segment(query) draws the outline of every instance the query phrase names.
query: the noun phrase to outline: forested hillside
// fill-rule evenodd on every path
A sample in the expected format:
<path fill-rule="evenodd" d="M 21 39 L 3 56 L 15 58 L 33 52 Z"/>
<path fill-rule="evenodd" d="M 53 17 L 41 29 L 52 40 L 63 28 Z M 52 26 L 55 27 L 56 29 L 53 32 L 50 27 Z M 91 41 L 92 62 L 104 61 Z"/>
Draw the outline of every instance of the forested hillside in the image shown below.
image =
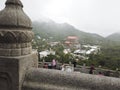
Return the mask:
<path fill-rule="evenodd" d="M 39 50 L 44 50 L 44 48 L 50 48 L 45 44 L 43 43 L 48 43 L 46 42 L 41 40 L 43 39 L 51 39 L 51 41 L 64 41 L 64 39 L 68 36 L 72 35 L 80 37 L 79 38 L 79 42 L 82 44 L 87 44 L 96 45 L 96 44 L 101 46 L 101 53 L 97 55 L 91 55 L 88 61 L 83 61 L 88 65 L 89 65 L 93 63 L 97 66 L 101 65 L 101 66 L 105 68 L 114 69 L 114 71 L 117 67 L 118 68 L 120 69 L 120 42 L 119 35 L 114 34 L 109 36 L 105 38 L 97 34 L 93 34 L 84 32 L 77 29 L 73 26 L 66 23 L 60 24 L 56 23 L 53 21 L 41 22 L 42 21 L 37 21 L 33 22 L 33 31 L 35 34 L 35 40 L 38 35 L 40 39 L 41 37 L 42 39 L 40 40 L 36 40 L 37 41 L 37 45 L 39 46 Z M 37 46 L 32 46 L 35 47 Z"/>
<path fill-rule="evenodd" d="M 120 42 L 120 32 L 116 33 L 114 33 L 110 35 L 107 37 L 106 38 L 110 40 Z"/>
<path fill-rule="evenodd" d="M 35 34 L 36 35 L 40 35 L 41 38 L 45 38 L 48 39 L 52 37 L 53 40 L 55 41 L 59 41 L 64 40 L 67 36 L 71 36 L 71 35 L 76 36 L 80 37 L 79 38 L 80 43 L 85 44 L 99 44 L 103 42 L 104 42 L 104 38 L 101 36 L 97 34 L 87 33 L 79 30 L 74 27 L 73 26 L 66 23 L 60 24 L 56 23 L 52 21 L 46 22 L 39 22 L 35 21 L 34 23 L 33 21 L 33 31 Z"/>

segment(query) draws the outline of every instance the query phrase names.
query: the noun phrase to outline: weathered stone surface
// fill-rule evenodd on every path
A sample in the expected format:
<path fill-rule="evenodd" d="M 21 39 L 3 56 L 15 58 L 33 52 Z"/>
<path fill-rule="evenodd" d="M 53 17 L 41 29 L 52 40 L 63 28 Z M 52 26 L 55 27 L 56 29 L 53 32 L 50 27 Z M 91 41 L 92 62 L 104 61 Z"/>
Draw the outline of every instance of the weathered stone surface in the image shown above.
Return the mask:
<path fill-rule="evenodd" d="M 6 5 L 5 9 L 3 9 L 0 13 L 0 27 L 3 28 L 30 28 L 31 30 L 31 24 L 32 26 L 31 21 L 27 15 L 23 12 L 22 8 L 23 6 L 20 0 L 8 0 L 6 1 Z"/>
<path fill-rule="evenodd" d="M 33 38 L 34 35 L 32 31 L 32 25 L 31 21 L 27 15 L 25 14 L 23 10 L 22 11 L 23 6 L 20 0 L 7 0 L 5 4 L 6 4 L 6 7 L 1 11 L 0 12 L 0 56 L 18 56 L 31 54 L 32 49 L 31 46 L 31 42 Z"/>
<path fill-rule="evenodd" d="M 27 55 L 32 53 L 32 47 L 26 47 L 26 48 L 12 49 L 4 49 L 0 48 L 0 56 L 18 56 Z"/>
<path fill-rule="evenodd" d="M 1 81 L 0 82 L 0 86 L 1 86 L 2 86 L 2 88 L 0 87 L 0 89 L 1 90 L 16 90 L 21 90 L 21 86 L 24 80 L 25 74 L 28 69 L 32 67 L 36 67 L 38 66 L 37 63 L 38 63 L 37 60 L 37 52 L 35 50 L 32 54 L 16 57 L 0 57 L 0 80 L 3 80 Z"/>
<path fill-rule="evenodd" d="M 6 8 L 1 11 L 0 12 L 0 90 L 21 90 L 21 87 L 24 80 L 25 74 L 28 69 L 32 67 L 36 67 L 38 66 L 37 51 L 32 51 L 31 43 L 33 36 L 33 32 L 30 30 L 32 29 L 31 25 L 31 21 L 27 15 L 23 12 L 22 8 L 23 6 L 20 0 L 7 0 L 6 3 Z"/>
<path fill-rule="evenodd" d="M 11 82 L 11 80 L 8 74 L 3 72 L 0 72 L 0 89 L 3 90 L 12 90 L 12 85 L 10 84 Z"/>
<path fill-rule="evenodd" d="M 112 78 L 103 76 L 96 75 L 92 75 L 80 73 L 75 72 L 73 73 L 64 72 L 55 70 L 40 69 L 36 69 L 34 68 L 32 69 L 31 69 L 27 72 L 25 80 L 23 84 L 23 89 L 21 90 L 120 90 L 120 79 L 116 78 Z"/>
<path fill-rule="evenodd" d="M 6 6 L 8 4 L 16 4 L 21 6 L 22 8 L 23 6 L 23 4 L 19 1 L 21 0 L 7 0 L 6 4 L 5 2 Z"/>
<path fill-rule="evenodd" d="M 0 29 L 0 43 L 8 43 L 6 44 L 13 43 L 26 43 L 27 41 L 27 43 L 32 41 L 32 39 L 34 35 L 32 31 L 26 30 L 12 30 Z"/>

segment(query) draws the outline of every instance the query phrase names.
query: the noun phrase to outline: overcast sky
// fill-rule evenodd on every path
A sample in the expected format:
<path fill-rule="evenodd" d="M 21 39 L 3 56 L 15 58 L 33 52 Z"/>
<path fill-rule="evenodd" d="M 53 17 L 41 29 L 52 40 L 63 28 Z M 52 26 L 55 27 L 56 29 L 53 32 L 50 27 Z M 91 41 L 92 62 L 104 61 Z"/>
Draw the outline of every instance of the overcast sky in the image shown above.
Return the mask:
<path fill-rule="evenodd" d="M 50 18 L 51 19 L 55 21 L 55 22 L 62 23 L 66 22 L 72 25 L 81 30 L 86 32 L 97 33 L 103 36 L 106 36 L 114 32 L 120 32 L 120 0 L 21 0 L 24 6 L 24 10 L 27 14 L 33 21 L 36 20 L 40 19 L 42 17 Z M 0 10 L 4 8 L 4 4 L 6 0 L 0 0 Z"/>

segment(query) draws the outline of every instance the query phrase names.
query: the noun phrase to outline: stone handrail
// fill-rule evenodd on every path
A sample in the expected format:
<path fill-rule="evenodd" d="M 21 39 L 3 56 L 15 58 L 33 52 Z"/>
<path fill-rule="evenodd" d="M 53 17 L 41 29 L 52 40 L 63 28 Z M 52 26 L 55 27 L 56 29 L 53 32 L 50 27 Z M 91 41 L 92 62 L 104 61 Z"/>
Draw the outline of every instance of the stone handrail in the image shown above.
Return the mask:
<path fill-rule="evenodd" d="M 106 76 L 94 75 L 86 74 L 78 72 L 67 72 L 55 70 L 43 69 L 40 68 L 40 69 L 33 68 L 27 71 L 29 72 L 26 73 L 25 82 L 24 80 L 22 90 L 120 90 L 120 79 L 118 78 L 104 77 Z"/>

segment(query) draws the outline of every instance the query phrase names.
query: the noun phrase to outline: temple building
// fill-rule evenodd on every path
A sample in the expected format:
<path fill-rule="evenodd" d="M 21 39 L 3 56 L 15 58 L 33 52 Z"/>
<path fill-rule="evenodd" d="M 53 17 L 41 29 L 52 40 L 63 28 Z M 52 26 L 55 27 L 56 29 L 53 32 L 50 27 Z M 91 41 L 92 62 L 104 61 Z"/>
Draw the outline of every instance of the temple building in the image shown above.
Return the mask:
<path fill-rule="evenodd" d="M 79 38 L 76 36 L 68 36 L 65 41 L 64 43 L 67 48 L 76 48 L 76 49 L 80 48 Z"/>
<path fill-rule="evenodd" d="M 104 77 L 106 76 L 91 75 L 77 72 L 73 72 L 69 73 L 56 70 L 50 70 L 46 69 L 38 68 L 38 58 L 37 51 L 32 50 L 31 42 L 34 35 L 32 31 L 32 23 L 29 17 L 24 13 L 23 9 L 23 5 L 20 0 L 6 0 L 5 7 L 4 9 L 0 11 L 0 90 L 120 90 L 120 79 L 116 78 Z"/>

